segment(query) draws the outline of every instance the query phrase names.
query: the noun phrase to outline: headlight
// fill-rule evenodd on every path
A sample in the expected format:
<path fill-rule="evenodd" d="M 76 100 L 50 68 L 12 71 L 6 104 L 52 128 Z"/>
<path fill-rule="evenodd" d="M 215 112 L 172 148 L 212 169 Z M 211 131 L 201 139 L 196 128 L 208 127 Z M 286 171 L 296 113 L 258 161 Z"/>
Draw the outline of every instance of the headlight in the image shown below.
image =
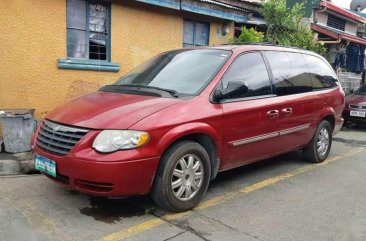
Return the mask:
<path fill-rule="evenodd" d="M 93 148 L 100 152 L 106 153 L 113 152 L 119 150 L 132 149 L 140 147 L 144 145 L 149 141 L 150 137 L 148 133 L 140 131 L 126 130 L 105 130 L 98 134 L 93 143 Z"/>

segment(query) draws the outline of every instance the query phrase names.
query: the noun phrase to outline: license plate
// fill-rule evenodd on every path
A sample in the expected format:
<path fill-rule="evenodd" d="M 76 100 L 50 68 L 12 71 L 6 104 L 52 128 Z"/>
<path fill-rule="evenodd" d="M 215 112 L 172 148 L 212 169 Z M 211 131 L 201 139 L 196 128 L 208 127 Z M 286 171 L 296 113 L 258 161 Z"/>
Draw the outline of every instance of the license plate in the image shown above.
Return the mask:
<path fill-rule="evenodd" d="M 56 177 L 56 162 L 47 158 L 42 156 L 36 155 L 35 158 L 35 168 L 40 171 L 50 175 L 54 177 Z"/>
<path fill-rule="evenodd" d="M 365 117 L 366 116 L 366 112 L 362 111 L 350 111 L 350 116 L 359 117 Z"/>

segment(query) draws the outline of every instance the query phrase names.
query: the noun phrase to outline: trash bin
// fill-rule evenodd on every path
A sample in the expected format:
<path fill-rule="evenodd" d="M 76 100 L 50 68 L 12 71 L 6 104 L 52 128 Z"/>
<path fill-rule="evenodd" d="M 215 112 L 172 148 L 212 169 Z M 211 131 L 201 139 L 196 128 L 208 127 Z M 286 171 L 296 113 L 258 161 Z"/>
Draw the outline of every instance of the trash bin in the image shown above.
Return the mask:
<path fill-rule="evenodd" d="M 2 129 L 4 145 L 6 152 L 13 153 L 26 152 L 31 150 L 31 139 L 34 132 L 34 109 L 5 109 L 0 111 L 0 119 L 2 122 Z"/>

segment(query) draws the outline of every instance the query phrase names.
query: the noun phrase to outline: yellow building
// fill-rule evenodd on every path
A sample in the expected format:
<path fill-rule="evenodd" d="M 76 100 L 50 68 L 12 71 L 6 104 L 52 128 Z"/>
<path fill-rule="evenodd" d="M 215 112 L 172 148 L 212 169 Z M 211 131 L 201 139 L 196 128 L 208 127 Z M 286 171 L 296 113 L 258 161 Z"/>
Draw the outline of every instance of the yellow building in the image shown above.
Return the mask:
<path fill-rule="evenodd" d="M 155 55 L 161 52 L 185 46 L 202 45 L 213 45 L 227 43 L 234 33 L 234 22 L 245 22 L 249 13 L 244 9 L 228 3 L 237 1 L 179 0 L 141 0 L 137 1 L 127 0 L 98 1 L 84 0 L 0 0 L 0 26 L 1 30 L 0 39 L 1 44 L 0 53 L 0 109 L 19 108 L 29 108 L 36 109 L 36 118 L 42 118 L 51 109 L 73 97 L 96 90 L 99 86 L 112 83 L 128 71 Z"/>

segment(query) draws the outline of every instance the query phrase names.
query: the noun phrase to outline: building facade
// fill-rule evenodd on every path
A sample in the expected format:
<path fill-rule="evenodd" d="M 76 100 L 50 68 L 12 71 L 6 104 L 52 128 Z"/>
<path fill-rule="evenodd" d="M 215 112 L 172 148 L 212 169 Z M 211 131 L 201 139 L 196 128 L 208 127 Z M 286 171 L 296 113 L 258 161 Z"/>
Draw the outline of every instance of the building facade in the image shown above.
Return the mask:
<path fill-rule="evenodd" d="M 339 41 L 344 40 L 354 44 L 366 45 L 366 38 L 361 37 L 359 32 L 366 22 L 366 18 L 355 12 L 345 9 L 339 7 L 330 2 L 326 1 L 320 1 L 318 5 L 315 5 L 313 9 L 312 22 L 311 28 L 319 34 L 319 40 L 324 42 L 329 41 Z"/>
<path fill-rule="evenodd" d="M 338 60 L 337 55 L 348 55 L 346 59 L 354 61 L 356 55 L 352 52 L 360 52 L 359 64 L 356 69 L 355 63 L 351 66 L 355 68 L 350 68 L 346 66 L 343 66 L 351 72 L 363 72 L 363 58 L 365 54 L 364 50 L 366 46 L 366 39 L 365 28 L 366 20 L 365 15 L 359 12 L 342 8 L 337 6 L 328 0 L 310 0 L 305 2 L 306 16 L 306 21 L 313 31 L 317 33 L 317 40 L 322 43 L 327 47 L 327 59 L 331 64 L 336 65 Z M 302 3 L 302 0 L 287 0 L 287 7 L 291 8 L 297 3 Z"/>
<path fill-rule="evenodd" d="M 234 34 L 234 22 L 238 23 L 247 21 L 250 11 L 234 4 L 237 1 L 185 0 L 143 0 L 137 1 L 127 0 L 123 1 L 65 0 L 9 0 L 0 2 L 0 24 L 2 32 L 0 39 L 3 46 L 0 50 L 0 109 L 19 108 L 27 108 L 36 109 L 36 118 L 43 118 L 49 110 L 73 97 L 96 90 L 99 86 L 114 83 L 117 79 L 130 70 L 160 52 L 183 47 L 206 45 L 215 45 L 227 43 Z"/>

